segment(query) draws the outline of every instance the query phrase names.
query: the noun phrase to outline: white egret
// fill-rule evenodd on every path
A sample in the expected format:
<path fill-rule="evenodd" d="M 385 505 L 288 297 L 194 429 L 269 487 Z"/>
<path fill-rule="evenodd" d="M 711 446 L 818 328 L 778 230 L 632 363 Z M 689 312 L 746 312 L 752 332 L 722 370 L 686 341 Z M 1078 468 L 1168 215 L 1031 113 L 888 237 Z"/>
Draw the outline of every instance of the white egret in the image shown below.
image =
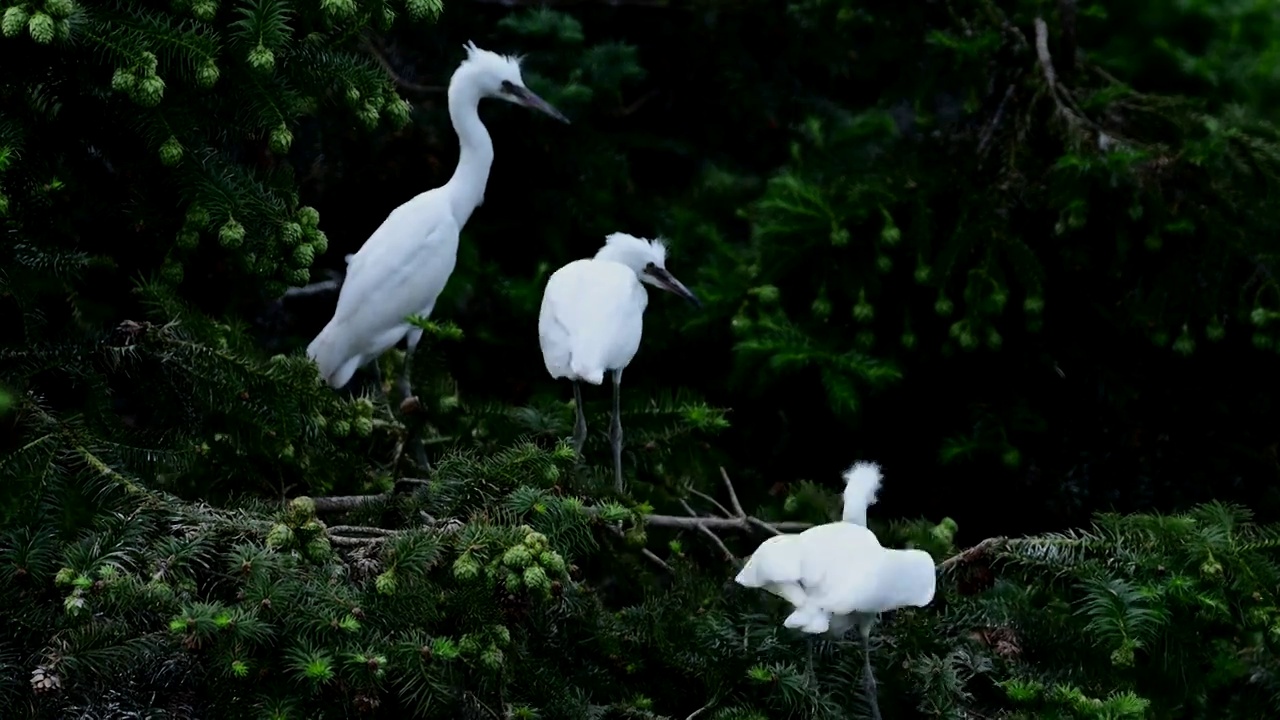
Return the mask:
<path fill-rule="evenodd" d="M 410 380 L 411 359 L 424 331 L 406 321 L 412 315 L 429 316 L 456 263 L 460 231 L 483 198 L 494 154 L 491 138 L 477 112 L 481 98 L 497 98 L 538 110 L 566 123 L 568 118 L 524 86 L 519 58 L 482 50 L 469 41 L 465 46 L 467 56 L 452 75 L 447 92 L 449 115 L 460 142 L 460 155 L 454 174 L 444 185 L 419 194 L 393 210 L 356 253 L 347 257 L 347 271 L 332 318 L 307 348 L 307 355 L 315 361 L 324 380 L 335 389 L 347 385 L 356 371 L 407 337 L 407 350 L 399 387 L 405 400 L 412 395 Z"/>
<path fill-rule="evenodd" d="M 650 240 L 613 232 L 593 258 L 572 261 L 551 275 L 545 288 L 539 316 L 539 339 L 545 365 L 552 377 L 572 379 L 577 416 L 573 435 L 575 451 L 581 455 L 587 432 L 580 385 L 580 381 L 601 385 L 605 372 L 611 371 L 613 382 L 613 409 L 610 436 L 612 446 L 616 487 L 620 492 L 623 487 L 621 465 L 622 431 L 620 416 L 620 382 L 622 373 L 638 351 L 642 334 L 643 314 L 649 298 L 643 284 L 648 284 L 676 294 L 699 306 L 699 299 L 665 268 L 666 246 L 663 240 Z"/>
<path fill-rule="evenodd" d="M 784 625 L 812 636 L 825 633 L 841 637 L 850 626 L 858 626 L 864 650 L 864 680 L 873 718 L 880 719 L 870 658 L 870 632 L 879 613 L 908 606 L 923 607 L 933 600 L 936 588 L 936 568 L 932 558 L 925 550 L 884 548 L 865 525 L 867 507 L 874 502 L 881 480 L 880 468 L 872 463 L 856 463 L 845 474 L 843 521 L 816 526 L 797 534 L 775 536 L 761 543 L 734 580 L 745 587 L 762 588 L 787 600 L 796 608 L 784 621 Z"/>

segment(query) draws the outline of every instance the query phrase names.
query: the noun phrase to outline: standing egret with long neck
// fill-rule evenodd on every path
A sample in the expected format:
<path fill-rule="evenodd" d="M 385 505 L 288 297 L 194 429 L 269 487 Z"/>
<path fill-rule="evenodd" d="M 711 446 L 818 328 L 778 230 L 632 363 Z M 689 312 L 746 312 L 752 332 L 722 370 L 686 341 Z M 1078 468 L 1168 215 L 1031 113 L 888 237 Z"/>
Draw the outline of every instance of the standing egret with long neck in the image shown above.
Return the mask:
<path fill-rule="evenodd" d="M 460 231 L 483 198 L 494 154 L 492 140 L 477 112 L 482 98 L 496 98 L 537 110 L 567 123 L 565 116 L 527 88 L 522 79 L 519 59 L 484 50 L 469 42 L 465 46 L 467 57 L 454 72 L 447 90 L 449 115 L 460 142 L 459 162 L 451 178 L 442 186 L 419 194 L 393 210 L 356 253 L 348 258 L 347 271 L 332 319 L 308 346 L 307 355 L 317 363 L 322 378 L 335 389 L 347 385 L 356 371 L 407 337 L 407 350 L 398 386 L 405 400 L 412 396 L 410 377 L 411 359 L 424 331 L 408 322 L 410 315 L 429 316 L 456 264 Z"/>
<path fill-rule="evenodd" d="M 611 372 L 613 381 L 613 407 L 610 433 L 616 487 L 620 493 L 623 488 L 621 464 L 622 434 L 620 415 L 620 382 L 622 373 L 638 351 L 642 334 L 643 316 L 648 300 L 645 284 L 671 292 L 701 306 L 698 298 L 665 268 L 666 246 L 662 240 L 649 240 L 622 233 L 612 233 L 593 258 L 572 261 L 551 274 L 544 291 L 539 320 L 539 339 L 545 365 L 552 377 L 572 379 L 577 414 L 573 438 L 575 451 L 580 457 L 587 433 L 580 386 L 580 380 L 599 386 L 606 372 Z"/>

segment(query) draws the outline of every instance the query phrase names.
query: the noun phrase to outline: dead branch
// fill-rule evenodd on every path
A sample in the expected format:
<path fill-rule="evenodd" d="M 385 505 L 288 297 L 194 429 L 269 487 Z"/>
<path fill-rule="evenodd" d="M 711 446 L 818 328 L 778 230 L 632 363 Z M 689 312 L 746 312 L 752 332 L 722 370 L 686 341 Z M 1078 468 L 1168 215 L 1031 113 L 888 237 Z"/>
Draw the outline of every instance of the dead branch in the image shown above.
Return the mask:
<path fill-rule="evenodd" d="M 632 115 L 653 99 L 659 95 L 659 90 L 655 89 L 650 91 L 628 105 L 619 108 L 611 113 L 614 117 L 626 117 Z"/>
<path fill-rule="evenodd" d="M 988 538 L 971 547 L 957 553 L 938 564 L 938 573 L 945 573 L 961 565 L 969 563 L 980 556 L 1009 542 L 1008 538 L 1001 536 Z"/>
<path fill-rule="evenodd" d="M 722 552 L 726 560 L 731 563 L 736 563 L 738 558 L 730 551 L 721 539 L 717 535 L 704 525 L 699 525 L 698 529 L 708 537 Z M 680 502 L 689 515 L 693 517 L 699 517 L 695 511 L 690 507 L 686 501 L 682 500 Z"/>
<path fill-rule="evenodd" d="M 711 496 L 707 494 L 692 488 L 687 488 L 688 492 L 712 504 L 719 510 L 724 518 L 733 517 L 733 514 Z"/>
<path fill-rule="evenodd" d="M 641 548 L 641 554 L 652 563 L 669 572 L 675 572 L 667 563 L 654 553 L 647 548 Z M 625 535 L 622 530 L 614 526 L 606 526 L 620 539 L 625 540 Z"/>
<path fill-rule="evenodd" d="M 701 516 L 691 517 L 651 514 L 643 517 L 645 523 L 657 527 L 667 527 L 681 529 L 695 529 L 702 527 L 718 530 L 741 530 L 751 527 L 756 527 L 776 536 L 787 531 L 800 531 L 813 527 L 812 523 L 797 521 L 765 522 L 753 517 L 735 518 L 721 518 Z M 595 509 L 587 509 L 591 512 Z"/>
<path fill-rule="evenodd" d="M 794 521 L 766 522 L 745 513 L 732 482 L 722 466 L 719 473 L 728 496 L 729 508 L 706 493 L 690 489 L 690 493 L 710 503 L 723 517 L 700 515 L 684 500 L 679 501 L 689 516 L 654 514 L 643 515 L 642 520 L 648 526 L 698 531 L 713 542 L 728 562 L 736 565 L 739 561 L 716 532 L 725 530 L 748 531 L 754 528 L 774 536 L 789 531 L 802 531 L 811 527 L 813 523 Z M 327 529 L 331 542 L 337 545 L 356 546 L 380 542 L 402 532 L 371 527 L 339 525 Z M 344 512 L 379 503 L 391 501 L 396 495 L 390 494 L 321 497 L 311 498 L 317 513 Z M 425 527 L 445 533 L 455 532 L 463 526 L 462 521 L 454 519 L 441 521 L 421 512 Z M 640 551 L 650 562 L 668 571 L 672 568 L 651 550 L 644 548 Z M 417 478 L 401 478 L 396 480 L 396 485 L 422 485 L 429 481 Z M 598 517 L 601 511 L 596 507 L 587 507 L 583 509 L 588 515 Z M 613 525 L 607 525 L 608 529 L 620 538 L 625 537 L 621 529 Z"/>
<path fill-rule="evenodd" d="M 389 500 L 391 496 L 380 494 L 376 495 L 336 496 L 312 498 L 317 513 L 349 511 L 379 502 Z"/>
<path fill-rule="evenodd" d="M 1055 68 L 1048 47 L 1048 31 L 1047 24 L 1041 17 L 1036 17 L 1034 21 L 1035 33 L 1035 45 L 1038 59 L 1045 77 L 1046 84 L 1056 93 L 1058 83 Z"/>
<path fill-rule="evenodd" d="M 987 147 L 992 139 L 1002 120 L 1009 101 L 1014 94 L 1015 86 L 1010 83 L 992 118 L 982 133 L 976 154 L 980 156 L 984 155 Z"/>
<path fill-rule="evenodd" d="M 710 709 L 718 699 L 717 697 L 693 712 L 684 719 L 686 720 L 694 720 Z"/>
<path fill-rule="evenodd" d="M 1068 88 L 1060 82 L 1048 46 L 1048 24 L 1039 16 L 1034 19 L 1036 54 L 1049 92 L 1059 112 L 1071 126 L 1086 125 L 1100 135 L 1119 137 L 1117 133 L 1104 131 L 1102 127 L 1088 117 L 1074 100 Z"/>
<path fill-rule="evenodd" d="M 331 545 L 343 547 L 361 547 L 368 546 L 380 543 L 387 539 L 384 537 L 360 537 L 335 535 L 329 534 L 328 539 Z"/>
<path fill-rule="evenodd" d="M 284 292 L 283 298 L 289 298 L 304 297 L 338 291 L 341 285 L 341 280 L 332 279 L 313 283 L 300 287 L 290 287 Z"/>
<path fill-rule="evenodd" d="M 397 73 L 381 51 L 374 44 L 370 38 L 366 37 L 362 41 L 363 46 L 394 83 L 401 89 L 416 93 L 425 94 L 445 92 L 448 88 L 441 86 L 426 86 L 406 80 Z"/>
<path fill-rule="evenodd" d="M 327 532 L 331 534 L 350 535 L 363 534 L 385 537 L 397 535 L 398 531 L 369 526 L 359 526 L 340 525 L 327 528 Z"/>

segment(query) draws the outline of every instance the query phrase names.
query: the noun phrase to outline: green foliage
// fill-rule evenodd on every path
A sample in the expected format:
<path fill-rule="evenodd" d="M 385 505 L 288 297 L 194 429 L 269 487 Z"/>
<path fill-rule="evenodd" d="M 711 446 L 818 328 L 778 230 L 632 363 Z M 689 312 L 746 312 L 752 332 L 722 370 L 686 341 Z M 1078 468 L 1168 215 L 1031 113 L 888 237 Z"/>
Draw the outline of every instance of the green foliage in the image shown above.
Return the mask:
<path fill-rule="evenodd" d="M 369 57 L 352 52 L 352 33 L 369 24 L 388 24 L 395 10 L 385 3 L 325 2 L 305 10 L 282 0 L 225 3 L 190 0 L 158 12 L 129 5 L 58 3 L 26 17 L 29 38 L 13 32 L 28 5 L 8 8 L 0 59 L 10 69 L 0 84 L 6 115 L 0 130 L 0 156 L 6 223 L 24 239 L 28 254 L 9 255 L 5 266 L 59 265 L 64 280 L 112 259 L 107 237 L 128 236 L 135 251 L 158 259 L 132 269 L 149 274 L 168 287 L 203 285 L 233 277 L 240 292 L 252 293 L 260 285 L 277 295 L 289 284 L 306 284 L 313 259 L 328 247 L 315 209 L 300 205 L 292 170 L 279 162 L 290 154 L 298 121 L 321 112 L 337 113 L 369 130 L 406 122 L 409 111 L 382 70 Z M 96 217 L 99 238 L 68 244 L 65 226 Z M 5 279 L 27 299 L 36 297 L 20 272 Z M 85 129 L 80 120 L 88 115 L 99 119 L 96 128 Z M 141 184 L 157 191 L 136 193 Z M 110 182 L 124 186 L 102 192 Z"/>
<path fill-rule="evenodd" d="M 982 643 L 989 645 L 998 682 L 1020 717 L 1261 717 L 1276 712 L 1280 657 L 1275 652 L 1279 629 L 1275 614 L 1280 535 L 1273 526 L 1255 524 L 1243 508 L 1210 504 L 1183 515 L 1101 515 L 1091 531 L 1005 542 L 974 566 L 959 565 L 954 578 L 959 588 L 972 581 L 990 583 L 993 570 L 998 576 L 985 596 L 957 602 L 942 617 L 969 617 Z M 1034 657 L 1042 658 L 1046 672 L 1031 671 L 1024 663 Z"/>

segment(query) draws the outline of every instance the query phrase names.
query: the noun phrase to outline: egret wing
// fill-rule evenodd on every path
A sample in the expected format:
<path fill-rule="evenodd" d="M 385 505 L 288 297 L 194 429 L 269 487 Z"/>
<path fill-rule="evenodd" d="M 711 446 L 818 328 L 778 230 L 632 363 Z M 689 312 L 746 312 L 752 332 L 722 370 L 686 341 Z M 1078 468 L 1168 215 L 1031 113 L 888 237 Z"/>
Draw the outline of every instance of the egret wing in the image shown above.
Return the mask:
<path fill-rule="evenodd" d="M 577 284 L 573 277 L 578 271 L 576 266 L 590 261 L 584 260 L 576 260 L 555 271 L 548 279 L 540 309 L 538 330 L 540 346 L 548 373 L 554 378 L 572 377 L 571 360 L 570 330 L 559 311 L 576 288 Z"/>
<path fill-rule="evenodd" d="M 583 377 L 626 366 L 638 350 L 642 329 L 642 316 L 648 297 L 632 270 L 617 263 L 592 260 L 579 260 L 560 269 L 548 282 L 543 304 L 546 323 L 539 323 L 550 331 L 543 343 L 559 340 L 568 346 L 569 364 L 573 372 Z"/>
<path fill-rule="evenodd" d="M 395 344 L 409 327 L 405 319 L 431 305 L 442 291 L 455 266 L 460 229 L 444 204 L 434 203 L 421 207 L 408 205 L 397 208 L 350 260 L 333 319 L 350 328 L 357 328 L 363 343 L 353 343 L 353 350 L 365 354 L 378 353 Z M 401 333 L 387 342 L 397 328 L 402 328 Z"/>

